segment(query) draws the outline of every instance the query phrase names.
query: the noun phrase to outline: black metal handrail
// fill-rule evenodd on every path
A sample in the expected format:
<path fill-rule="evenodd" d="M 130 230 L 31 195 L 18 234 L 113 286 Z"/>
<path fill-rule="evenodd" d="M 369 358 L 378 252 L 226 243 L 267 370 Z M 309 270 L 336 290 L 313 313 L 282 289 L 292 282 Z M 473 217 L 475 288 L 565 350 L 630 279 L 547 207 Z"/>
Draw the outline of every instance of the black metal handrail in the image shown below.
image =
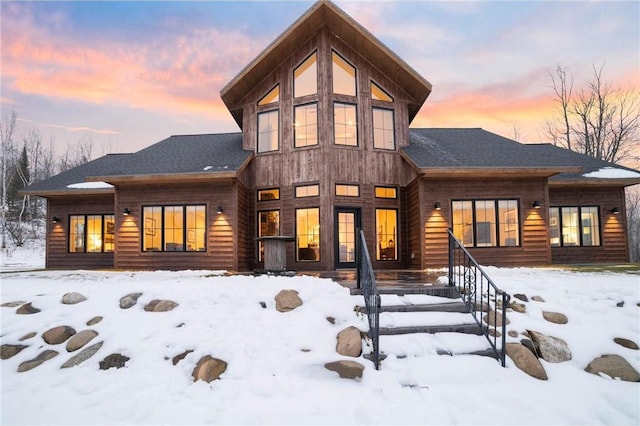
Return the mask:
<path fill-rule="evenodd" d="M 495 284 L 467 250 L 455 237 L 449 228 L 449 264 L 448 273 L 449 285 L 457 287 L 461 298 L 482 330 L 503 367 L 505 366 L 506 331 L 506 312 L 510 299 L 510 295 L 498 288 Z"/>
<path fill-rule="evenodd" d="M 364 297 L 369 327 L 368 335 L 372 342 L 373 350 L 371 357 L 377 371 L 380 363 L 379 340 L 379 319 L 381 300 L 377 290 L 374 271 L 371 262 L 363 231 L 359 229 L 358 233 L 357 256 L 357 288 L 362 289 Z"/>

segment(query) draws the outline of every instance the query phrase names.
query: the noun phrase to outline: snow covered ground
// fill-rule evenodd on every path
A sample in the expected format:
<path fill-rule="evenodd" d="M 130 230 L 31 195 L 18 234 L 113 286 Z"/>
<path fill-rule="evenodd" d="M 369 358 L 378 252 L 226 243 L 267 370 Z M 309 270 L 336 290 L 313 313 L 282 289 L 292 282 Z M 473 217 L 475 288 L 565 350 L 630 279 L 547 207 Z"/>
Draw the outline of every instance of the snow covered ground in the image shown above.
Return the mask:
<path fill-rule="evenodd" d="M 557 269 L 485 268 L 496 283 L 512 294 L 541 295 L 546 302 L 528 302 L 526 314 L 509 313 L 509 331 L 535 330 L 565 340 L 572 351 L 572 360 L 558 364 L 541 361 L 550 380 L 542 382 L 520 371 L 508 358 L 505 370 L 493 359 L 475 356 L 433 356 L 429 343 L 414 342 L 409 358 L 388 357 L 377 372 L 365 358 L 354 359 L 366 367 L 361 380 L 344 379 L 324 368 L 324 363 L 348 358 L 335 353 L 337 332 L 351 325 L 367 330 L 366 319 L 353 310 L 364 301 L 333 281 L 310 277 L 223 276 L 214 271 L 152 272 L 22 271 L 43 266 L 41 251 L 15 250 L 10 257 L 3 255 L 2 269 L 1 282 L 0 302 L 27 301 L 42 311 L 32 315 L 17 315 L 14 308 L 0 307 L 2 344 L 25 344 L 29 347 L 10 359 L 0 361 L 0 424 L 397 424 L 612 424 L 640 425 L 640 385 L 585 373 L 584 369 L 591 360 L 603 354 L 619 354 L 640 372 L 640 353 L 613 343 L 615 336 L 640 342 L 640 275 L 618 273 L 576 273 Z M 63 344 L 52 346 L 42 341 L 42 332 L 59 325 L 96 330 L 104 344 L 92 358 L 74 368 L 59 369 L 71 356 Z M 191 374 L 198 360 L 206 354 L 229 362 L 222 379 L 209 383 L 193 381 Z M 274 297 L 282 289 L 297 289 L 304 305 L 287 313 L 276 312 Z M 17 373 L 18 365 L 46 349 L 55 349 L 61 354 L 28 372 Z M 131 357 L 124 368 L 100 370 L 98 362 L 115 352 Z M 171 299 L 180 305 L 171 312 L 145 312 L 143 306 L 153 299 Z M 542 319 L 542 309 L 564 313 L 570 319 L 567 325 L 552 324 Z M 135 307 L 120 310 L 119 299 L 132 291 L 143 293 Z M 73 305 L 60 304 L 61 297 L 68 292 L 80 292 L 89 300 Z M 190 349 L 194 351 L 174 367 L 171 358 Z M 85 326 L 88 320 L 99 315 L 105 318 L 93 327 Z M 36 336 L 19 343 L 20 337 L 35 331 Z M 334 325 L 325 318 L 335 317 Z"/>

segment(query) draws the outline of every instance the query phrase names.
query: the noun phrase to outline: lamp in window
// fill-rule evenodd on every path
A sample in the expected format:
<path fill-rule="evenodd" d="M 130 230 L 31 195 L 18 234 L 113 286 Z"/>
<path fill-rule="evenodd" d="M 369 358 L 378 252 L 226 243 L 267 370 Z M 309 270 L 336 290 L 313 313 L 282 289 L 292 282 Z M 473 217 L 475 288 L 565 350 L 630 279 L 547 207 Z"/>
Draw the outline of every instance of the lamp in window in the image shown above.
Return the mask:
<path fill-rule="evenodd" d="M 55 224 L 60 222 L 60 218 L 56 216 L 53 216 L 52 219 L 52 223 L 54 223 Z"/>
<path fill-rule="evenodd" d="M 536 200 L 532 202 L 532 207 L 536 209 L 538 209 L 542 206 L 541 205 L 540 201 Z"/>
<path fill-rule="evenodd" d="M 217 208 L 217 213 L 218 215 L 222 214 L 224 210 L 223 207 L 223 206 L 218 205 Z"/>
<path fill-rule="evenodd" d="M 616 215 L 620 214 L 620 210 L 619 207 L 613 207 L 611 210 L 611 214 L 612 212 L 615 216 Z"/>
<path fill-rule="evenodd" d="M 441 202 L 437 201 L 439 202 L 435 202 L 434 207 L 435 210 L 440 211 L 441 209 Z"/>
<path fill-rule="evenodd" d="M 131 213 L 130 209 L 128 208 L 124 208 L 123 211 L 123 215 L 126 216 L 130 215 Z"/>

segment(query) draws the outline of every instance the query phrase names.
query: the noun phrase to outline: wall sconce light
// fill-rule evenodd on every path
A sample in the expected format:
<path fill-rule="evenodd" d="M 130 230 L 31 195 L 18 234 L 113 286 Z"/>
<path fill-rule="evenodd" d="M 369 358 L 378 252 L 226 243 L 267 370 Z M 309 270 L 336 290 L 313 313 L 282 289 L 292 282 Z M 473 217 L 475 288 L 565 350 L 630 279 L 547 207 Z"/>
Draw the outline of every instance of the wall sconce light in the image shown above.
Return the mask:
<path fill-rule="evenodd" d="M 126 216 L 130 215 L 131 212 L 129 208 L 124 208 L 123 211 L 123 215 Z"/>
<path fill-rule="evenodd" d="M 618 207 L 613 207 L 611 210 L 611 214 L 612 212 L 615 216 L 616 215 L 620 214 L 620 209 Z"/>
<path fill-rule="evenodd" d="M 540 201 L 536 200 L 534 202 L 533 200 L 532 206 L 533 208 L 538 209 L 542 206 L 541 205 Z"/>
<path fill-rule="evenodd" d="M 59 217 L 55 216 L 53 216 L 52 219 L 52 223 L 59 223 L 60 219 Z"/>
<path fill-rule="evenodd" d="M 434 207 L 435 210 L 440 211 L 441 209 L 441 202 L 437 201 L 439 202 L 435 202 Z"/>
<path fill-rule="evenodd" d="M 218 215 L 223 213 L 224 210 L 222 206 L 218 205 L 217 208 L 217 213 Z"/>

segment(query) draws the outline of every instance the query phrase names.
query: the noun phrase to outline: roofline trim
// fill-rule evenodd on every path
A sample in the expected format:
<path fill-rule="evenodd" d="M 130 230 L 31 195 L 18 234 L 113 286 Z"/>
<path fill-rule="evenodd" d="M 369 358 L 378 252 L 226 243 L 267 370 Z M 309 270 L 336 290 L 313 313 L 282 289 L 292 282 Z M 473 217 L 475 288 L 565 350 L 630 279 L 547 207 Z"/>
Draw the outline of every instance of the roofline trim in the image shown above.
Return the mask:
<path fill-rule="evenodd" d="M 470 175 L 498 175 L 533 174 L 540 176 L 552 176 L 560 173 L 573 172 L 579 173 L 582 172 L 582 167 L 574 166 L 572 167 L 452 167 L 448 168 L 444 167 L 434 167 L 418 168 L 419 173 L 425 176 L 432 177 Z"/>
<path fill-rule="evenodd" d="M 115 188 L 97 188 L 89 189 L 69 188 L 64 189 L 40 190 L 22 190 L 18 191 L 19 194 L 24 195 L 46 197 L 52 196 L 56 196 L 79 195 L 106 195 L 115 193 Z"/>
<path fill-rule="evenodd" d="M 612 186 L 630 186 L 640 184 L 640 178 L 609 178 L 605 179 L 601 178 L 596 178 L 588 179 L 590 178 L 574 179 L 569 178 L 567 179 L 558 179 L 549 181 L 549 187 L 584 186 L 599 186 L 603 187 Z"/>
<path fill-rule="evenodd" d="M 105 182 L 114 184 L 132 182 L 147 182 L 151 181 L 162 182 L 204 181 L 210 181 L 224 179 L 237 178 L 238 173 L 235 171 L 227 171 L 223 172 L 206 172 L 163 174 L 149 174 L 127 175 L 95 176 L 89 176 L 85 178 L 86 182 L 104 181 Z"/>

